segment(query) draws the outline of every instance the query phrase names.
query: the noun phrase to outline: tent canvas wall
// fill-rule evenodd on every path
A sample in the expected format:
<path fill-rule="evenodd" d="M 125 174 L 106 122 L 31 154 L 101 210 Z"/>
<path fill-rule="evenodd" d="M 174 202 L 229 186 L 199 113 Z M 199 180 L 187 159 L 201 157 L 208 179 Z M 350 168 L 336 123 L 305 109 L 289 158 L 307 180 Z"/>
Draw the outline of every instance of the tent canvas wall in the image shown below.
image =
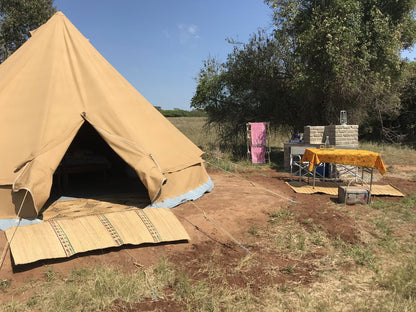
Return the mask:
<path fill-rule="evenodd" d="M 105 141 L 127 164 L 133 168 L 146 188 L 152 205 L 156 207 L 172 207 L 184 201 L 198 198 L 214 186 L 207 174 L 201 156 L 203 152 L 181 133 L 165 118 L 95 50 L 89 42 L 61 12 L 57 12 L 48 22 L 31 33 L 32 37 L 0 66 L 0 218 L 14 218 L 18 215 L 24 218 L 36 217 L 49 196 L 53 179 L 53 175 L 74 138 L 84 123 L 89 123 Z"/>

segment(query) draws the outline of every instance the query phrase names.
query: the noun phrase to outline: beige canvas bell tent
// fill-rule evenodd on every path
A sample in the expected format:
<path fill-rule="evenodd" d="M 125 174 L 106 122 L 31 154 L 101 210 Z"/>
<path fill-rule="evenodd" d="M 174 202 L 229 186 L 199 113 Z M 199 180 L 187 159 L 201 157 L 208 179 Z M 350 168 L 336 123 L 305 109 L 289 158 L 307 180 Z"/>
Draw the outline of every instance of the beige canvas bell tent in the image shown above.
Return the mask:
<path fill-rule="evenodd" d="M 114 152 L 133 169 L 147 190 L 151 207 L 173 207 L 184 201 L 196 199 L 212 189 L 213 185 L 205 170 L 200 150 L 165 118 L 97 52 L 89 42 L 62 13 L 58 12 L 46 23 L 31 33 L 31 38 L 0 66 L 0 219 L 21 217 L 34 219 L 49 197 L 54 174 L 75 137 L 83 125 L 90 125 Z"/>

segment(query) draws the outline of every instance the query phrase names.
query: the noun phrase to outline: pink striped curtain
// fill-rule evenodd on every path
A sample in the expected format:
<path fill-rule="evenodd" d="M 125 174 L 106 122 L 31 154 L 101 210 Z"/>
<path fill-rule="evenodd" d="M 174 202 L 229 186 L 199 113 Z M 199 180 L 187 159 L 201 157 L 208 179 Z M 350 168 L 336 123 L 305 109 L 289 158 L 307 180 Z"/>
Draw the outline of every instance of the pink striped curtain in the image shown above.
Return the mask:
<path fill-rule="evenodd" d="M 255 164 L 263 164 L 267 161 L 265 161 L 266 147 L 266 123 L 260 123 L 262 122 L 258 123 L 251 123 L 251 151 L 252 163 Z"/>

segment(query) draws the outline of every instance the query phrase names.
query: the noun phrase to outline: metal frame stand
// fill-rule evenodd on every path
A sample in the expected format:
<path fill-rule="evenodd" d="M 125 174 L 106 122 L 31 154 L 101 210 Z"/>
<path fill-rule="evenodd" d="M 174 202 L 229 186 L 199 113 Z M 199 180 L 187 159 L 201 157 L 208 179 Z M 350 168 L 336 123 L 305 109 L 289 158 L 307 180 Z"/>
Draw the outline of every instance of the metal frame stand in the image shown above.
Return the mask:
<path fill-rule="evenodd" d="M 266 160 L 269 164 L 270 162 L 270 155 L 271 151 L 270 144 L 270 122 L 264 122 L 266 125 L 266 145 L 265 143 L 266 151 Z M 246 129 L 247 139 L 246 144 L 247 142 L 247 157 L 249 161 L 251 158 L 251 146 L 252 148 L 251 139 L 251 122 L 248 122 L 246 125 Z"/>

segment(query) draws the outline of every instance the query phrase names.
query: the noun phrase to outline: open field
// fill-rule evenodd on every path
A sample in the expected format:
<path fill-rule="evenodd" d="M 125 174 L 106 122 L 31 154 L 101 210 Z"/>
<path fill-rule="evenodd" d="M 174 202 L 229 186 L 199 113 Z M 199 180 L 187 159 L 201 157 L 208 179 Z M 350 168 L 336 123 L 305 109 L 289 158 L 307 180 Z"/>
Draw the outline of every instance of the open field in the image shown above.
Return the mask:
<path fill-rule="evenodd" d="M 371 205 L 346 205 L 337 203 L 336 197 L 324 194 L 306 195 L 293 192 L 286 183 L 290 175 L 282 170 L 282 143 L 286 138 L 272 138 L 272 164 L 263 166 L 252 166 L 246 161 L 232 162 L 215 147 L 215 133 L 202 129 L 202 118 L 178 118 L 171 121 L 199 146 L 207 151 L 209 173 L 215 184 L 213 192 L 192 203 L 186 203 L 172 210 L 184 226 L 191 238 L 190 243 L 157 245 L 142 247 L 113 248 L 75 256 L 68 260 L 40 261 L 34 264 L 13 268 L 9 253 L 0 272 L 0 311 L 328 311 L 416 311 L 416 150 L 371 144 L 361 146 L 381 153 L 388 171 L 378 182 L 393 185 L 407 195 L 403 198 L 382 196 L 374 198 Z M 0 234 L 0 248 L 5 247 L 5 236 Z"/>
<path fill-rule="evenodd" d="M 205 152 L 210 153 L 214 150 L 218 148 L 217 136 L 216 131 L 213 127 L 205 127 L 206 117 L 172 117 L 168 120 L 173 124 L 183 133 Z M 289 133 L 281 131 L 281 132 L 273 131 L 271 132 L 270 143 L 271 147 L 283 147 L 283 143 L 287 141 L 290 137 Z"/>

